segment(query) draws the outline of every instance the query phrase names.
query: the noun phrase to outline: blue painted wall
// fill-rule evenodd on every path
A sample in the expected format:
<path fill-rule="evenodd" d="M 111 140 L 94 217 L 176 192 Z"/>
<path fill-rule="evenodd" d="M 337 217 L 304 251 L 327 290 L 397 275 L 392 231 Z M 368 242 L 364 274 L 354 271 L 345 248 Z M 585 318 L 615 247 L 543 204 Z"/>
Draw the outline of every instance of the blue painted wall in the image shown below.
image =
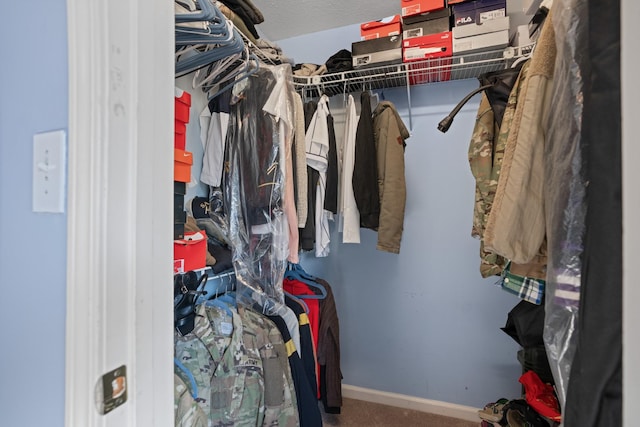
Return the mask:
<path fill-rule="evenodd" d="M 407 201 L 401 254 L 395 255 L 375 250 L 377 236 L 373 231 L 363 230 L 361 245 L 338 243 L 342 236 L 333 230 L 330 257 L 321 260 L 307 254 L 301 262 L 307 271 L 329 280 L 335 293 L 340 317 L 343 383 L 368 388 L 477 407 L 501 397 L 516 398 L 520 396 L 519 377 L 521 370 L 516 358 L 517 344 L 499 329 L 505 324 L 508 311 L 520 301 L 495 286 L 496 278 L 482 279 L 479 273 L 479 242 L 470 236 L 474 196 L 474 181 L 469 168 L 467 152 L 479 99 L 475 96 L 458 115 L 447 134 L 437 131 L 437 123 L 469 92 L 477 87 L 477 80 L 464 80 L 415 87 L 411 90 L 413 129 L 405 151 L 407 188 Z M 323 63 L 332 54 L 343 48 L 350 49 L 350 42 L 359 38 L 358 26 L 349 27 L 278 41 L 286 54 L 299 62 Z M 405 123 L 409 126 L 406 89 L 388 89 L 378 93 L 395 104 Z M 343 96 L 332 98 L 331 110 L 336 117 L 338 136 L 343 122 Z"/>
<path fill-rule="evenodd" d="M 31 196 L 32 176 L 32 138 L 35 133 L 68 128 L 68 88 L 66 2 L 62 0 L 36 0 L 27 6 L 19 2 L 4 2 L 2 9 L 3 22 L 0 26 L 0 55 L 2 62 L 0 69 L 0 219 L 0 293 L 2 300 L 0 315 L 3 345 L 0 354 L 0 426 L 64 426 L 64 416 L 66 277 L 66 214 L 33 213 Z"/>

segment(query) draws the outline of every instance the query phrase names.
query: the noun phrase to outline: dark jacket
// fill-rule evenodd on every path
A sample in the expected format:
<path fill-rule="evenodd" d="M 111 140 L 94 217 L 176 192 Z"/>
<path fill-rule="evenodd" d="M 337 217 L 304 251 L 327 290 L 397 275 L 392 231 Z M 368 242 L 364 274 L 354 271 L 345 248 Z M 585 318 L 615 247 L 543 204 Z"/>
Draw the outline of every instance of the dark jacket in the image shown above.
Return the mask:
<path fill-rule="evenodd" d="M 368 92 L 361 93 L 361 113 L 356 132 L 355 161 L 352 181 L 354 194 L 357 206 L 360 213 L 360 227 L 376 230 L 378 228 L 380 211 L 380 205 L 378 185 L 377 158 L 373 127 L 373 123 L 370 100 L 370 96 Z"/>
<path fill-rule="evenodd" d="M 340 365 L 340 345 L 339 322 L 337 310 L 333 293 L 329 283 L 316 277 L 315 281 L 322 285 L 326 289 L 327 293 L 326 297 L 320 300 L 320 320 L 318 344 L 317 356 L 320 367 L 320 376 L 321 382 L 320 386 L 321 398 L 326 413 L 340 413 L 340 409 L 342 405 L 342 375 Z"/>

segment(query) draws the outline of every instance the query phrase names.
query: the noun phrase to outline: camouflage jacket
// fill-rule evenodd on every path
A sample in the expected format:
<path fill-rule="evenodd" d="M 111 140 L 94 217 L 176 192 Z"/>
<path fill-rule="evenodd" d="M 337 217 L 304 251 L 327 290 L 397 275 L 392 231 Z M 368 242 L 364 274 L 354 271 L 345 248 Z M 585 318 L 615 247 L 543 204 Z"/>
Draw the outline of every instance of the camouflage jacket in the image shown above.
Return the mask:
<path fill-rule="evenodd" d="M 262 426 L 264 422 L 264 372 L 259 350 L 255 342 L 245 342 L 246 338 L 240 316 L 234 310 L 227 313 L 219 308 L 199 304 L 197 308 L 197 313 L 194 331 L 184 336 L 176 335 L 175 346 L 175 356 L 194 377 L 198 391 L 195 400 L 207 418 L 209 427 L 254 426 Z"/>
<path fill-rule="evenodd" d="M 208 417 L 210 410 L 211 381 L 216 364 L 208 348 L 216 341 L 216 337 L 207 318 L 204 306 L 200 304 L 197 308 L 194 328 L 191 332 L 183 336 L 176 332 L 174 341 L 175 347 L 175 357 L 192 374 L 197 390 L 197 395 L 195 399 L 203 411 Z M 188 381 L 183 377 L 186 383 Z"/>
<path fill-rule="evenodd" d="M 500 127 L 498 127 L 494 119 L 494 114 L 486 94 L 483 93 L 469 147 L 468 155 L 471 171 L 476 181 L 472 236 L 480 239 L 480 255 L 481 261 L 480 270 L 482 277 L 487 277 L 501 274 L 506 264 L 506 260 L 499 255 L 485 248 L 483 238 L 487 219 L 491 210 L 498 183 L 507 140 L 517 101 L 522 81 L 526 75 L 529 63 L 523 65 L 513 89 L 510 94 Z"/>
<path fill-rule="evenodd" d="M 174 374 L 174 412 L 175 416 L 174 425 L 177 427 L 207 427 L 207 417 L 192 396 L 189 388 L 179 375 Z"/>
<path fill-rule="evenodd" d="M 262 426 L 267 427 L 299 427 L 299 417 L 294 386 L 288 359 L 288 354 L 280 332 L 271 320 L 251 310 L 239 307 L 238 311 L 242 320 L 246 343 L 254 342 L 260 354 L 264 370 L 264 398 L 265 414 Z"/>
<path fill-rule="evenodd" d="M 229 346 L 222 351 L 220 347 L 212 347 L 213 359 L 219 362 L 211 382 L 211 426 L 215 427 L 246 426 L 260 426 L 264 424 L 265 416 L 265 391 L 264 368 L 258 346 L 249 337 L 244 327 L 244 322 L 238 313 L 232 310 L 232 318 L 233 332 Z M 211 307 L 207 307 L 210 321 L 216 324 L 214 317 L 224 315 L 219 311 L 215 310 Z"/>

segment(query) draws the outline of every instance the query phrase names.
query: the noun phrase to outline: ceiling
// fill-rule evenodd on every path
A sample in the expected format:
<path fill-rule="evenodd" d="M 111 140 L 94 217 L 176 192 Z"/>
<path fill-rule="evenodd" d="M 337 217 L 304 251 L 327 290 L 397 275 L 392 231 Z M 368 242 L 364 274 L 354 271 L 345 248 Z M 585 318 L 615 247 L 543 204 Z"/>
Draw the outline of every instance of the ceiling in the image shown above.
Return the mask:
<path fill-rule="evenodd" d="M 256 27 L 268 40 L 277 41 L 296 36 L 378 19 L 400 13 L 400 0 L 252 0 L 253 4 L 263 13 L 266 21 Z"/>
<path fill-rule="evenodd" d="M 252 0 L 253 4 L 263 13 L 266 21 L 256 26 L 258 30 L 267 40 L 277 41 L 301 35 L 375 20 L 400 13 L 401 7 L 401 0 Z M 509 15 L 520 13 L 521 15 L 523 0 L 507 0 L 507 10 Z"/>

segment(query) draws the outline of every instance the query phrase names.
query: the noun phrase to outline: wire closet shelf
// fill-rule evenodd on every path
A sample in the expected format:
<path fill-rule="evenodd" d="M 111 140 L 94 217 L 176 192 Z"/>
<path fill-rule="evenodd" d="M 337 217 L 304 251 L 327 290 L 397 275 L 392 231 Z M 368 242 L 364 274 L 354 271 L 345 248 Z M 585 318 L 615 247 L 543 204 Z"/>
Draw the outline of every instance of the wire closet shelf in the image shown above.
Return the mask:
<path fill-rule="evenodd" d="M 311 76 L 293 76 L 293 83 L 296 90 L 310 96 L 318 96 L 323 93 L 330 96 L 361 91 L 410 86 L 411 85 L 475 78 L 484 73 L 508 68 L 520 58 L 529 56 L 532 52 L 535 44 L 507 48 L 444 58 L 425 60 L 406 63 L 364 68 L 343 72 Z"/>

